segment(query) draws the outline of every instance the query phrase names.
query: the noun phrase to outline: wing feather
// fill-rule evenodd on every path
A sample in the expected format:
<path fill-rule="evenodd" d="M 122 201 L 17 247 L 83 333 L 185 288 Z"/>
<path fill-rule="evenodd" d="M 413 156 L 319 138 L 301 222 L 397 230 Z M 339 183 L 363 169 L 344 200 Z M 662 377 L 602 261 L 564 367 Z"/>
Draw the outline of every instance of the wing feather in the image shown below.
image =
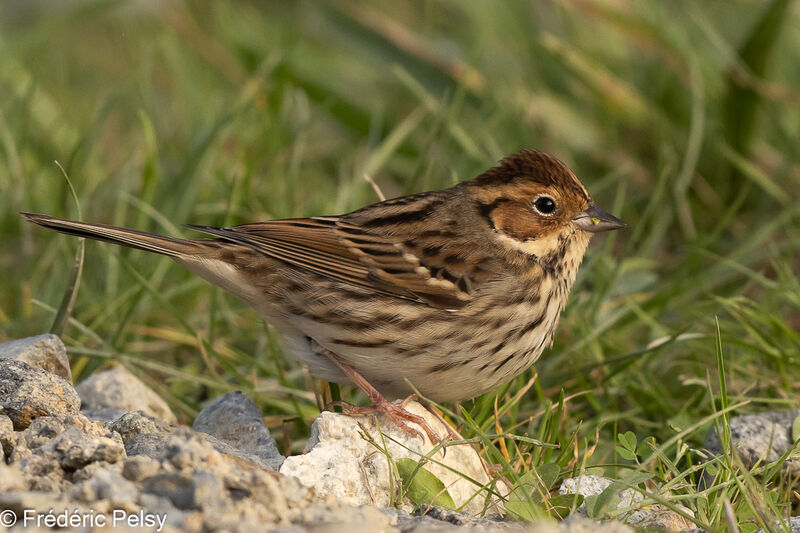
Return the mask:
<path fill-rule="evenodd" d="M 433 306 L 450 309 L 460 308 L 470 301 L 472 293 L 482 280 L 471 278 L 469 268 L 458 268 L 446 263 L 443 258 L 457 256 L 457 250 L 444 250 L 450 254 L 425 255 L 425 250 L 442 248 L 441 238 L 436 239 L 436 232 L 428 232 L 429 244 L 418 234 L 402 235 L 395 231 L 390 235 L 376 233 L 376 228 L 365 228 L 336 217 L 311 218 L 278 220 L 224 228 L 193 226 L 188 227 L 234 242 L 246 245 L 268 256 L 333 279 L 401 298 L 421 301 Z"/>

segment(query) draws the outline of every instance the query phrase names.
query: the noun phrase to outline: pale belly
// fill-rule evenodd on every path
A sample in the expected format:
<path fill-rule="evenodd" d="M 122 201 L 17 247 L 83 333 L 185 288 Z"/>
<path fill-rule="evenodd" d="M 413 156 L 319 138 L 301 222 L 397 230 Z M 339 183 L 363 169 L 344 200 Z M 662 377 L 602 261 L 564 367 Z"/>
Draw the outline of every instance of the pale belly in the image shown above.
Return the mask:
<path fill-rule="evenodd" d="M 360 322 L 358 311 L 343 316 L 349 320 L 350 330 L 345 324 L 321 323 L 308 316 L 264 317 L 284 332 L 286 352 L 307 367 L 313 376 L 332 382 L 350 384 L 349 378 L 326 356 L 314 351 L 313 345 L 318 343 L 341 357 L 386 397 L 401 398 L 414 392 L 410 384 L 425 396 L 435 401 L 454 401 L 468 399 L 490 391 L 509 381 L 531 366 L 551 342 L 562 305 L 551 305 L 545 310 L 545 300 L 533 304 L 526 302 L 468 316 L 444 312 L 435 318 L 414 320 L 414 314 L 408 309 L 399 312 L 405 320 L 393 319 L 387 313 L 383 321 Z M 364 331 L 353 331 L 358 324 L 364 327 Z"/>

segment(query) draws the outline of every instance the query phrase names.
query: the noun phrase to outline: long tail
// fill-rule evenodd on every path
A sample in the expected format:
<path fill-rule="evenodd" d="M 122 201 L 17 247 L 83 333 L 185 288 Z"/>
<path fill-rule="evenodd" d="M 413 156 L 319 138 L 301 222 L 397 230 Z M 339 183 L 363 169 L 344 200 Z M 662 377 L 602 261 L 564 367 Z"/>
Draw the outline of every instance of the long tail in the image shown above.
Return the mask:
<path fill-rule="evenodd" d="M 21 214 L 28 220 L 43 227 L 67 234 L 104 241 L 116 244 L 175 257 L 196 254 L 200 249 L 195 241 L 172 238 L 125 228 L 62 219 L 46 215 L 22 212 Z"/>

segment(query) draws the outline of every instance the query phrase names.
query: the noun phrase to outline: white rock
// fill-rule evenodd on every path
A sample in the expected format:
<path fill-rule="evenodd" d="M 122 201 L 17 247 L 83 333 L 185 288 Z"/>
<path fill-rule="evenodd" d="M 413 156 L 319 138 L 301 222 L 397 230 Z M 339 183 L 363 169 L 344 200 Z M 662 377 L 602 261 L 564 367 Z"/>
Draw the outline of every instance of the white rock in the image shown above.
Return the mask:
<path fill-rule="evenodd" d="M 692 523 L 674 511 L 659 504 L 653 504 L 621 516 L 616 517 L 628 524 L 638 527 L 647 528 L 665 529 L 670 531 L 689 529 L 693 527 Z M 559 495 L 579 493 L 585 497 L 600 494 L 613 483 L 612 479 L 600 476 L 590 475 L 585 475 L 575 478 L 564 479 L 559 489 Z M 618 510 L 629 508 L 640 502 L 644 499 L 644 495 L 632 489 L 625 489 L 619 495 L 620 500 L 617 506 Z M 585 503 L 577 508 L 578 513 L 585 515 L 586 511 Z M 684 512 L 691 515 L 692 511 L 684 507 L 680 506 Z"/>
<path fill-rule="evenodd" d="M 306 455 L 287 457 L 280 470 L 282 474 L 295 476 L 304 486 L 313 487 L 318 501 L 323 502 L 332 496 L 341 501 L 355 505 L 390 506 L 392 502 L 388 458 L 361 435 L 360 422 L 380 447 L 384 441 L 389 454 L 395 460 L 409 458 L 417 461 L 434 447 L 427 437 L 423 441 L 404 432 L 382 415 L 376 416 L 384 438 L 378 432 L 373 415 L 356 417 L 324 411 L 313 423 Z M 481 489 L 466 477 L 485 485 L 490 480 L 477 453 L 470 445 L 456 445 L 447 447 L 445 455 L 439 450 L 424 467 L 444 483 L 457 507 L 469 501 L 462 511 L 474 515 L 482 512 L 485 492 L 473 497 Z M 447 428 L 419 403 L 412 402 L 405 406 L 407 410 L 424 418 L 436 434 L 447 436 Z M 412 511 L 415 505 L 406 498 L 401 504 L 403 509 Z M 398 483 L 396 479 L 391 481 L 396 490 Z"/>
<path fill-rule="evenodd" d="M 783 526 L 775 525 L 775 530 L 781 530 L 781 527 L 788 527 L 792 533 L 800 533 L 800 516 L 794 516 L 790 518 L 789 523 L 784 522 Z M 758 533 L 765 533 L 765 529 L 761 528 L 755 532 Z"/>
<path fill-rule="evenodd" d="M 118 408 L 128 411 L 135 411 L 140 410 L 156 418 L 172 424 L 177 422 L 176 417 L 163 399 L 131 373 L 123 365 L 118 365 L 110 369 L 94 374 L 77 385 L 76 389 L 81 399 L 83 409 L 96 409 L 112 407 Z"/>
<path fill-rule="evenodd" d="M 586 497 L 600 494 L 612 484 L 613 480 L 605 477 L 593 475 L 583 475 L 576 478 L 568 478 L 564 479 L 559 489 L 559 494 L 563 495 L 568 494 L 580 494 Z M 643 499 L 643 495 L 632 489 L 625 489 L 619 495 L 620 501 L 616 508 L 619 509 L 630 507 Z M 576 510 L 582 514 L 586 515 L 586 507 L 584 502 Z M 638 513 L 638 510 L 632 514 Z"/>

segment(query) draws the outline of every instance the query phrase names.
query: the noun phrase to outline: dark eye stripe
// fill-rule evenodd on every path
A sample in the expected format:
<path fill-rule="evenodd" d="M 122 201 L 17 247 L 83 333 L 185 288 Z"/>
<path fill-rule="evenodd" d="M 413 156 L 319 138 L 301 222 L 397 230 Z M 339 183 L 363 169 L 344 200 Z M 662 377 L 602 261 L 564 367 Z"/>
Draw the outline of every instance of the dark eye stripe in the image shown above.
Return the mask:
<path fill-rule="evenodd" d="M 506 197 L 500 197 L 489 203 L 479 203 L 478 206 L 480 214 L 485 218 L 493 229 L 496 229 L 493 221 L 491 217 L 491 213 L 498 207 L 503 203 L 511 201 L 511 199 Z"/>

